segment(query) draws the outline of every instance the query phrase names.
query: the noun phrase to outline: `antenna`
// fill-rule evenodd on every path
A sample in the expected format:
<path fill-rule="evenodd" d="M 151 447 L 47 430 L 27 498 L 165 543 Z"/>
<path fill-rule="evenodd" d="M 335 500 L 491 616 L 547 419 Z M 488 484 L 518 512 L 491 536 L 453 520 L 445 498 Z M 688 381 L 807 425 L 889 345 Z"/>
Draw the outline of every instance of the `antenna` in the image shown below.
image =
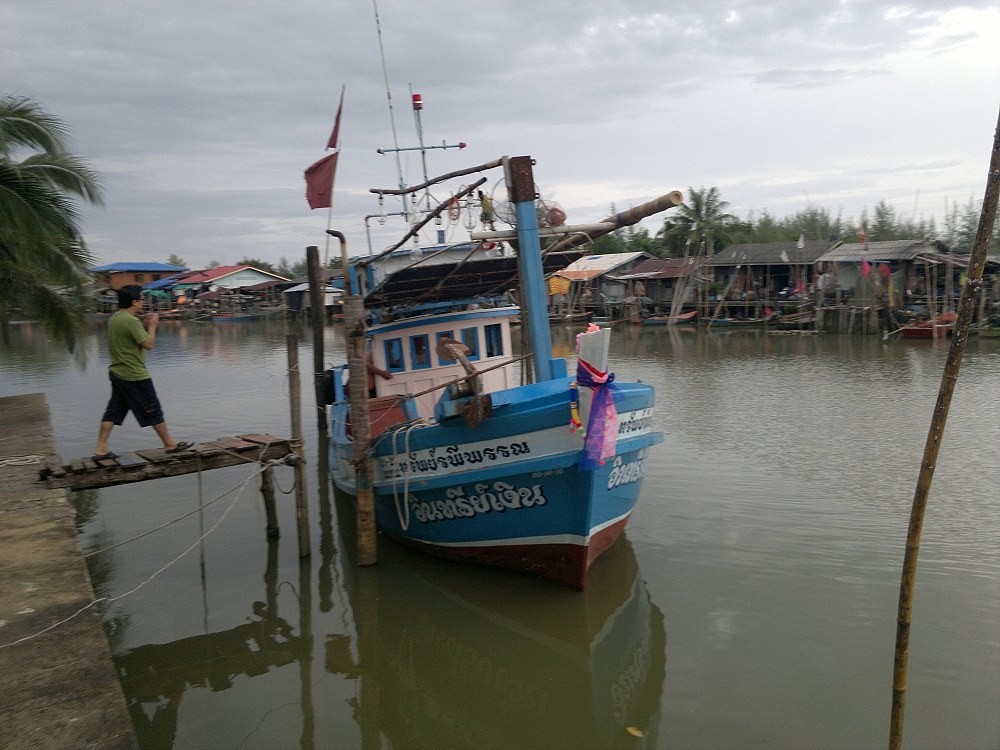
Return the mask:
<path fill-rule="evenodd" d="M 380 19 L 377 4 L 377 0 L 372 0 L 377 33 L 379 43 L 380 55 L 391 126 L 393 138 L 393 142 L 396 147 L 396 163 L 400 189 L 404 188 L 404 184 L 401 163 L 399 156 L 398 141 L 388 75 L 381 30 Z"/>

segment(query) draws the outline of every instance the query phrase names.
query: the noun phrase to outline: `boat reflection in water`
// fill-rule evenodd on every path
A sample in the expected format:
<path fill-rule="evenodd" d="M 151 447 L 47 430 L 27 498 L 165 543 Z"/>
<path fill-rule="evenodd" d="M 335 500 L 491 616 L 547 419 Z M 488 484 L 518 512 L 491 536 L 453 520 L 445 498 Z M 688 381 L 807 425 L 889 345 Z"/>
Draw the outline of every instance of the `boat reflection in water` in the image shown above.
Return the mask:
<path fill-rule="evenodd" d="M 376 633 L 377 643 L 366 644 L 375 661 L 363 670 L 363 680 L 376 679 L 380 696 L 376 725 L 393 747 L 504 748 L 608 748 L 654 746 L 665 671 L 665 633 L 662 613 L 650 600 L 629 540 L 623 536 L 591 570 L 585 591 L 569 591 L 516 574 L 453 565 L 384 543 L 373 591 L 358 590 L 363 598 L 377 597 L 371 623 L 361 617 L 364 607 L 355 611 L 362 643 L 366 627 Z"/>
<path fill-rule="evenodd" d="M 273 741 L 288 747 L 331 747 L 361 739 L 365 747 L 530 748 L 606 749 L 655 745 L 665 670 L 665 632 L 662 613 L 651 601 L 628 539 L 622 536 L 592 568 L 586 591 L 569 590 L 522 574 L 448 563 L 389 542 L 381 543 L 379 565 L 361 569 L 353 564 L 352 540 L 339 538 L 330 509 L 321 514 L 321 554 L 302 563 L 295 598 L 283 597 L 280 615 L 276 544 L 270 545 L 262 599 L 249 604 L 247 615 L 230 629 L 140 646 L 115 655 L 115 662 L 142 748 L 210 747 L 218 737 Z M 355 686 L 350 700 L 319 673 L 319 665 Z M 319 562 L 318 611 L 314 610 L 310 568 Z M 235 687 L 248 702 L 234 714 L 233 699 L 218 695 Z M 298 691 L 289 693 L 288 668 L 298 671 Z M 353 517 L 338 511 L 340 529 L 353 529 Z M 344 719 L 352 715 L 356 725 L 344 731 Z"/>

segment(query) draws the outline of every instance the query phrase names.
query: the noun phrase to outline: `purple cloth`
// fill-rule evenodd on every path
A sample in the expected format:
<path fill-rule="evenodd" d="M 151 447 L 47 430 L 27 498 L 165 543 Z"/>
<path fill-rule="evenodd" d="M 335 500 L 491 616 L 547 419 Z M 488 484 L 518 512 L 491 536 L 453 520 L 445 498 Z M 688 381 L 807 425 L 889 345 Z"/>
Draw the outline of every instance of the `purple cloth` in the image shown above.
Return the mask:
<path fill-rule="evenodd" d="M 594 392 L 582 451 L 578 469 L 585 471 L 596 469 L 616 454 L 617 444 L 617 412 L 614 402 L 621 399 L 621 392 L 614 384 L 614 373 L 600 374 L 596 375 L 592 369 L 580 362 L 577 369 L 577 382 L 579 386 L 592 388 Z"/>

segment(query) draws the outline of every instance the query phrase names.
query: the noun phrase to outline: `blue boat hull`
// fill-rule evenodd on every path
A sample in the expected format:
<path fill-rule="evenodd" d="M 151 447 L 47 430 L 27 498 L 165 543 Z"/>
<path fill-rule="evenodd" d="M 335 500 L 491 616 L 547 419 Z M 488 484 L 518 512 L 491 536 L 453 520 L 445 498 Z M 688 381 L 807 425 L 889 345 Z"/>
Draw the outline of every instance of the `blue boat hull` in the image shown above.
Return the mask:
<path fill-rule="evenodd" d="M 373 448 L 373 485 L 377 525 L 384 532 L 439 556 L 529 572 L 582 589 L 589 565 L 618 538 L 639 498 L 648 448 L 663 439 L 661 434 L 651 430 L 654 388 L 640 383 L 619 384 L 617 452 L 591 471 L 579 469 L 583 438 L 570 430 L 569 377 L 495 393 L 492 416 L 474 428 L 458 417 L 427 426 L 414 423 L 400 424 L 382 433 Z M 332 413 L 331 465 L 338 488 L 352 494 L 354 490 L 353 466 L 348 462 L 353 447 L 346 429 L 346 404 L 335 404 Z"/>

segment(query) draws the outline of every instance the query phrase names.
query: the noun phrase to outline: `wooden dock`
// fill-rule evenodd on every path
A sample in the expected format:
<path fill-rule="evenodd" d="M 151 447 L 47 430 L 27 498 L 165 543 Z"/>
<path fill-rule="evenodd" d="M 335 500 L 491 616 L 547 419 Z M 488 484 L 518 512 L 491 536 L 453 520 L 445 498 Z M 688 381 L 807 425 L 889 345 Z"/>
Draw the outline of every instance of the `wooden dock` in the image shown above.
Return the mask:
<path fill-rule="evenodd" d="M 198 444 L 188 451 L 167 454 L 162 448 L 136 451 L 112 458 L 96 460 L 91 456 L 65 463 L 57 457 L 47 460 L 39 472 L 39 478 L 50 488 L 77 490 L 101 488 L 153 479 L 176 476 L 249 463 L 262 463 L 277 461 L 290 463 L 295 460 L 291 442 L 265 434 L 249 434 L 233 437 L 220 438 L 210 442 Z"/>

